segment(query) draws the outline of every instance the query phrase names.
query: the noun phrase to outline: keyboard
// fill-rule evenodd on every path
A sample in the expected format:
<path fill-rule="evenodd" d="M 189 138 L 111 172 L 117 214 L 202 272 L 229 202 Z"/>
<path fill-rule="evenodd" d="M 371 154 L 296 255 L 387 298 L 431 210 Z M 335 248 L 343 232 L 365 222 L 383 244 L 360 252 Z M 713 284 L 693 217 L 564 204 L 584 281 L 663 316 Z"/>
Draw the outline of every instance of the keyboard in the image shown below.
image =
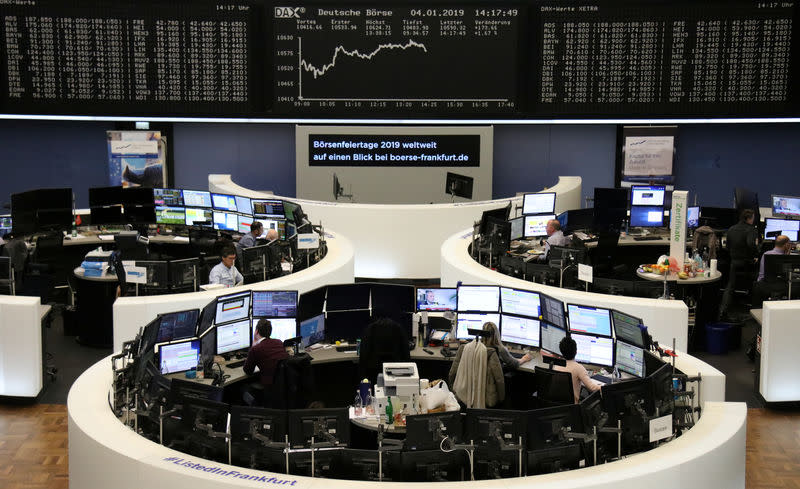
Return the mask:
<path fill-rule="evenodd" d="M 596 380 L 605 384 L 611 384 L 613 380 L 609 377 L 597 374 L 590 377 L 595 380 Z"/>
<path fill-rule="evenodd" d="M 240 360 L 239 360 L 232 362 L 227 363 L 226 366 L 228 369 L 232 369 L 241 367 L 244 365 L 245 361 L 244 359 Z"/>
<path fill-rule="evenodd" d="M 663 239 L 659 236 L 637 236 L 633 237 L 634 242 L 635 241 L 652 241 L 661 240 Z"/>
<path fill-rule="evenodd" d="M 357 351 L 357 345 L 339 345 L 341 346 L 336 346 L 336 351 L 339 352 L 352 352 Z"/>
<path fill-rule="evenodd" d="M 521 359 L 524 355 L 524 353 L 520 352 L 515 352 L 511 351 L 513 352 L 509 352 L 511 356 L 517 359 Z"/>

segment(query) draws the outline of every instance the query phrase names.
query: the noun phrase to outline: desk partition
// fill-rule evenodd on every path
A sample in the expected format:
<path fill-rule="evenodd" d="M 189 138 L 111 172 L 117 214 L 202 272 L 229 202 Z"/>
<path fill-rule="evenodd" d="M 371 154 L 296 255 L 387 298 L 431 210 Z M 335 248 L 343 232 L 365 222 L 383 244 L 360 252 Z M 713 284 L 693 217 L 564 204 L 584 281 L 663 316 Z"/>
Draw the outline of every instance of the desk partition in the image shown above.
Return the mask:
<path fill-rule="evenodd" d="M 438 277 L 440 268 L 439 249 L 442 242 L 459 230 L 471 227 L 474 222 L 480 219 L 483 211 L 503 206 L 511 200 L 514 207 L 522 205 L 522 197 L 478 202 L 459 202 L 447 204 L 419 204 L 397 205 L 367 204 L 313 201 L 293 198 L 288 199 L 301 205 L 304 211 L 315 220 L 315 224 L 320 222 L 343 233 L 351 239 L 355 248 L 355 275 L 359 277 L 380 278 L 429 278 Z M 581 208 L 581 177 L 559 177 L 558 183 L 544 191 L 556 193 L 556 213 Z M 215 192 L 253 197 L 267 197 L 264 193 L 244 188 L 233 182 L 230 175 L 209 175 L 209 190 Z"/>
<path fill-rule="evenodd" d="M 43 387 L 43 374 L 41 306 L 39 297 L 16 296 L 0 296 L 0 396 L 36 398 Z"/>
<path fill-rule="evenodd" d="M 761 345 L 761 355 L 759 392 L 766 402 L 777 402 L 800 401 L 800 383 L 797 379 L 797 374 L 794 369 L 800 345 L 800 335 L 798 335 L 798 317 L 800 317 L 800 299 L 791 301 L 764 301 L 763 306 Z"/>

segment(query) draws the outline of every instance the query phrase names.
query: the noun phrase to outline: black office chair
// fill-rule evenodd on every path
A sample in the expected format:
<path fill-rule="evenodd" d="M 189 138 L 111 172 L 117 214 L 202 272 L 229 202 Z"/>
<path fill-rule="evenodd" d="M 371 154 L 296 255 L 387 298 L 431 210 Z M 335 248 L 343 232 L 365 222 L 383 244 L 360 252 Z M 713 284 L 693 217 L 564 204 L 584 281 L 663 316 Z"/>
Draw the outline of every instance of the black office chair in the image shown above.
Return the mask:
<path fill-rule="evenodd" d="M 368 325 L 362 336 L 359 360 L 359 378 L 368 378 L 371 384 L 375 382 L 378 374 L 382 372 L 383 363 L 390 362 L 410 362 L 410 357 L 407 334 L 396 321 L 386 318 L 379 318 Z"/>
<path fill-rule="evenodd" d="M 8 257 L 0 256 L 0 286 L 7 289 L 9 295 L 16 295 L 16 283 L 14 274 L 14 270 L 11 264 L 11 259 Z"/>
<path fill-rule="evenodd" d="M 537 366 L 535 368 L 533 382 L 533 390 L 537 395 L 533 398 L 534 408 L 548 407 L 572 404 L 574 403 L 574 395 L 571 375 L 569 372 L 565 372 L 547 369 Z"/>
<path fill-rule="evenodd" d="M 626 270 L 626 266 L 616 264 L 617 249 L 621 232 L 617 230 L 611 230 L 609 231 L 603 231 L 598 233 L 598 238 L 597 245 L 594 251 L 594 273 L 599 276 L 607 276 L 611 278 L 623 276 Z"/>

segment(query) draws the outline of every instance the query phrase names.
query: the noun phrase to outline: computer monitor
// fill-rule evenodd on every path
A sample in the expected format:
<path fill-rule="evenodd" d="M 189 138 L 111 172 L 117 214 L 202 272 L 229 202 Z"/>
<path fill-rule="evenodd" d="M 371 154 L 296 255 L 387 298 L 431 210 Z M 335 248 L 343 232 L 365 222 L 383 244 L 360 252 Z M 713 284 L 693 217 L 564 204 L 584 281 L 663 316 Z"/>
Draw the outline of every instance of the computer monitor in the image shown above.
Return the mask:
<path fill-rule="evenodd" d="M 771 236 L 770 233 L 780 232 L 781 235 L 786 235 L 793 242 L 798 242 L 798 233 L 800 230 L 800 220 L 766 218 L 765 221 L 764 240 L 774 240 L 776 236 Z"/>
<path fill-rule="evenodd" d="M 548 214 L 546 215 L 534 215 L 524 216 L 524 237 L 528 238 L 543 237 L 548 235 L 546 230 L 548 221 L 555 219 L 555 214 Z"/>
<path fill-rule="evenodd" d="M 123 188 L 121 193 L 123 206 L 154 206 L 154 192 L 152 188 L 139 186 L 137 187 L 127 187 Z"/>
<path fill-rule="evenodd" d="M 775 216 L 800 217 L 800 197 L 777 195 L 771 195 L 772 207 L 772 214 Z"/>
<path fill-rule="evenodd" d="M 261 239 L 266 239 L 268 230 L 275 229 L 278 233 L 278 239 L 282 240 L 286 240 L 286 221 L 279 219 L 266 219 L 258 218 L 254 220 L 262 223 L 262 234 L 258 237 Z"/>
<path fill-rule="evenodd" d="M 182 194 L 185 207 L 196 207 L 211 208 L 212 206 L 211 194 L 207 191 L 183 190 Z"/>
<path fill-rule="evenodd" d="M 331 340 L 343 340 L 354 341 L 362 337 L 365 330 L 372 318 L 369 310 L 351 310 L 347 311 L 342 311 L 326 312 L 325 327 L 326 337 Z"/>
<path fill-rule="evenodd" d="M 501 341 L 530 347 L 540 347 L 540 320 L 527 317 L 515 316 L 504 313 L 501 316 L 500 330 L 501 334 Z"/>
<path fill-rule="evenodd" d="M 247 349 L 251 346 L 252 341 L 251 328 L 251 324 L 249 318 L 216 326 L 216 353 L 219 355 L 235 351 Z"/>
<path fill-rule="evenodd" d="M 297 224 L 301 223 L 305 216 L 300 205 L 293 202 L 287 201 L 283 201 L 283 205 L 284 209 L 285 219 L 289 222 Z"/>
<path fill-rule="evenodd" d="M 416 289 L 416 311 L 455 311 L 457 307 L 457 288 L 432 288 L 428 287 L 422 288 L 420 287 Z"/>
<path fill-rule="evenodd" d="M 483 211 L 480 222 L 479 230 L 479 234 L 483 236 L 487 235 L 488 229 L 487 229 L 489 222 L 489 217 L 493 217 L 502 221 L 506 221 L 508 220 L 511 208 L 511 204 L 509 201 L 509 204 L 503 207 L 487 210 Z"/>
<path fill-rule="evenodd" d="M 523 196 L 523 202 L 522 215 L 553 214 L 555 210 L 556 193 L 552 192 L 545 192 L 541 193 L 528 193 Z"/>
<path fill-rule="evenodd" d="M 623 220 L 627 217 L 628 199 L 628 189 L 624 188 L 594 188 L 594 195 L 593 218 L 593 227 L 598 230 L 619 229 Z"/>
<path fill-rule="evenodd" d="M 199 334 L 201 359 L 204 370 L 208 370 L 212 367 L 213 359 L 216 354 L 216 331 L 214 327 L 212 327 Z"/>
<path fill-rule="evenodd" d="M 700 207 L 695 206 L 693 207 L 687 207 L 687 227 L 690 229 L 696 229 L 699 225 Z"/>
<path fill-rule="evenodd" d="M 253 214 L 256 218 L 277 219 L 285 219 L 286 217 L 282 200 L 266 199 L 252 199 L 251 202 L 253 210 Z"/>
<path fill-rule="evenodd" d="M 539 294 L 535 292 L 505 287 L 501 287 L 500 291 L 501 311 L 505 313 L 530 317 L 535 318 L 539 318 L 541 314 L 541 310 Z"/>
<path fill-rule="evenodd" d="M 457 330 L 456 335 L 457 339 L 463 339 L 468 340 L 474 338 L 473 336 L 468 333 L 468 329 L 477 329 L 482 330 L 483 326 L 486 322 L 492 322 L 499 325 L 500 319 L 500 315 L 497 313 L 458 313 L 457 322 Z"/>
<path fill-rule="evenodd" d="M 594 209 L 589 208 L 585 209 L 568 210 L 562 213 L 557 216 L 562 230 L 565 234 L 569 234 L 579 230 L 586 230 L 591 229 L 593 223 Z"/>
<path fill-rule="evenodd" d="M 510 220 L 509 221 L 511 225 L 511 231 L 509 237 L 511 241 L 521 240 L 524 236 L 524 225 L 525 217 L 521 216 Z"/>
<path fill-rule="evenodd" d="M 569 321 L 569 328 L 570 332 L 575 332 L 612 337 L 611 317 L 609 309 L 572 304 L 567 305 Z"/>
<path fill-rule="evenodd" d="M 570 333 L 570 337 L 576 342 L 577 350 L 575 360 L 580 363 L 596 365 L 607 367 L 613 367 L 614 363 L 614 343 L 611 338 L 593 335 L 576 333 Z"/>
<path fill-rule="evenodd" d="M 348 408 L 302 409 L 293 409 L 288 411 L 289 441 L 292 447 L 310 447 L 312 436 L 317 443 L 330 442 L 344 447 L 348 446 L 350 439 L 350 422 Z"/>
<path fill-rule="evenodd" d="M 522 441 L 523 447 L 527 442 L 527 419 L 523 412 L 515 410 L 485 409 L 467 409 L 465 418 L 464 433 L 465 439 L 470 440 L 478 447 L 498 447 L 504 444 L 518 444 Z"/>
<path fill-rule="evenodd" d="M 416 310 L 415 289 L 412 285 L 395 284 L 370 283 L 371 304 L 373 315 L 396 315 L 399 313 L 412 313 Z M 455 290 L 453 290 L 453 297 L 455 294 Z"/>
<path fill-rule="evenodd" d="M 185 207 L 185 225 L 190 226 L 202 226 L 211 227 L 213 224 L 213 211 L 209 209 Z"/>
<path fill-rule="evenodd" d="M 454 196 L 461 197 L 467 199 L 472 199 L 473 191 L 474 178 L 469 176 L 457 174 L 451 172 L 447 172 L 446 177 L 445 193 Z"/>
<path fill-rule="evenodd" d="M 413 415 L 406 416 L 406 437 L 403 449 L 412 451 L 423 450 L 439 450 L 444 437 L 449 438 L 452 443 L 459 443 L 463 442 L 464 426 L 464 416 L 458 411 Z"/>
<path fill-rule="evenodd" d="M 261 441 L 256 436 L 263 437 L 272 442 L 283 442 L 287 433 L 287 410 L 245 406 L 231 405 L 230 430 L 233 443 L 252 441 L 260 445 Z"/>
<path fill-rule="evenodd" d="M 253 275 L 261 275 L 263 278 L 264 269 L 269 267 L 268 245 L 263 245 L 241 249 L 241 261 L 237 265 L 244 276 L 249 277 Z"/>
<path fill-rule="evenodd" d="M 243 215 L 237 215 L 238 225 L 238 232 L 242 234 L 249 233 L 251 229 L 251 225 L 255 219 L 251 216 Z"/>
<path fill-rule="evenodd" d="M 299 295 L 298 302 L 298 319 L 301 321 L 314 317 L 323 312 L 326 298 L 327 290 L 326 285 Z"/>
<path fill-rule="evenodd" d="M 665 186 L 655 186 L 633 185 L 630 192 L 631 198 L 631 206 L 657 206 L 663 208 L 665 201 Z"/>
<path fill-rule="evenodd" d="M 99 187 L 89 188 L 89 207 L 104 207 L 118 205 L 122 204 L 122 186 L 114 186 L 112 187 Z"/>
<path fill-rule="evenodd" d="M 102 207 L 90 207 L 90 218 L 92 225 L 99 226 L 99 225 L 116 224 L 122 224 L 122 206 L 118 205 Z"/>
<path fill-rule="evenodd" d="M 238 215 L 230 212 L 213 211 L 213 223 L 214 229 L 236 232 L 238 231 Z"/>
<path fill-rule="evenodd" d="M 163 375 L 179 372 L 187 371 L 197 367 L 200 353 L 200 341 L 197 339 L 191 339 L 169 344 L 163 344 L 158 347 L 160 373 Z"/>
<path fill-rule="evenodd" d="M 430 451 L 405 451 L 401 453 L 402 467 L 401 480 L 409 482 L 461 481 L 470 480 L 470 465 L 467 453 L 463 450 L 444 452 L 438 449 Z"/>
<path fill-rule="evenodd" d="M 630 227 L 664 227 L 664 214 L 663 207 L 659 206 L 636 206 L 631 207 L 630 216 Z"/>
<path fill-rule="evenodd" d="M 645 378 L 603 385 L 601 389 L 605 411 L 608 413 L 612 420 L 616 420 L 621 416 L 628 414 L 638 414 L 637 404 L 649 415 L 654 414 L 654 404 L 652 382 L 646 378 Z"/>
<path fill-rule="evenodd" d="M 157 206 L 176 206 L 180 207 L 184 206 L 182 193 L 181 189 L 153 188 L 153 203 Z"/>
<path fill-rule="evenodd" d="M 197 332 L 198 317 L 200 312 L 198 309 L 189 310 L 162 314 L 158 316 L 159 326 L 157 340 L 158 343 L 174 341 L 194 337 Z"/>
<path fill-rule="evenodd" d="M 323 341 L 325 337 L 325 314 L 323 313 L 300 322 L 299 326 L 301 339 L 301 344 L 302 348 L 305 348 L 316 343 Z"/>
<path fill-rule="evenodd" d="M 527 456 L 526 471 L 527 475 L 536 475 L 560 472 L 577 469 L 580 467 L 580 463 L 585 457 L 584 443 L 580 442 L 574 442 L 555 447 L 538 450 L 531 450 L 527 452 Z"/>
<path fill-rule="evenodd" d="M 796 274 L 800 273 L 800 255 L 781 255 L 765 254 L 762 259 L 764 260 L 764 264 L 765 280 L 770 282 L 777 281 L 785 282 L 791 278 L 791 274 Z"/>
<path fill-rule="evenodd" d="M 184 207 L 172 206 L 155 206 L 156 218 L 156 224 L 175 225 L 184 225 L 186 220 L 186 213 Z"/>
<path fill-rule="evenodd" d="M 560 347 L 560 343 L 563 338 L 567 336 L 567 331 L 554 325 L 541 321 L 540 324 L 540 345 L 542 349 L 556 355 L 561 355 Z"/>
<path fill-rule="evenodd" d="M 611 315 L 613 320 L 615 336 L 617 340 L 622 340 L 630 344 L 643 348 L 646 346 L 645 335 L 641 319 L 629 315 L 616 310 L 612 310 Z"/>
<path fill-rule="evenodd" d="M 489 247 L 489 251 L 494 255 L 504 254 L 509 248 L 511 240 L 511 222 L 492 217 L 489 217 L 486 229 L 485 241 L 485 245 Z"/>
<path fill-rule="evenodd" d="M 628 373 L 636 377 L 640 378 L 645 376 L 644 350 L 640 347 L 632 345 L 618 339 L 616 342 L 615 355 L 615 364 L 618 370 Z"/>
<path fill-rule="evenodd" d="M 567 327 L 566 316 L 564 310 L 564 303 L 557 299 L 543 294 L 539 294 L 541 309 L 541 317 L 543 320 L 560 328 L 566 331 Z"/>
<path fill-rule="evenodd" d="M 499 312 L 499 307 L 500 291 L 498 286 L 475 285 L 462 285 L 457 288 L 457 307 L 458 311 L 471 312 Z"/>
<path fill-rule="evenodd" d="M 203 399 L 220 402 L 222 401 L 224 391 L 222 387 L 202 383 L 178 378 L 172 378 L 170 382 L 170 398 L 176 402 L 184 398 Z"/>
<path fill-rule="evenodd" d="M 345 284 L 329 285 L 327 289 L 327 294 L 325 308 L 326 312 L 352 310 L 369 308 L 371 288 L 369 284 Z"/>
<path fill-rule="evenodd" d="M 737 210 L 732 208 L 725 208 L 701 206 L 700 209 L 700 217 L 699 224 L 709 226 L 714 229 L 726 229 L 737 223 L 739 218 Z"/>
<path fill-rule="evenodd" d="M 247 291 L 228 295 L 217 297 L 217 304 L 215 318 L 215 324 L 223 324 L 229 322 L 241 320 L 250 316 L 251 291 Z"/>
<path fill-rule="evenodd" d="M 251 199 L 247 197 L 237 195 L 235 198 L 237 210 L 239 213 L 252 216 L 253 213 L 252 208 Z"/>
<path fill-rule="evenodd" d="M 0 238 L 11 232 L 13 226 L 12 223 L 12 217 L 9 215 L 5 216 L 0 216 Z"/>
<path fill-rule="evenodd" d="M 675 400 L 675 396 L 673 380 L 673 369 L 670 364 L 664 363 L 648 376 L 652 382 L 654 395 L 654 400 L 658 409 L 659 415 L 664 415 L 672 413 L 674 409 Z"/>
<path fill-rule="evenodd" d="M 193 290 L 195 285 L 199 283 L 200 258 L 187 258 L 187 259 L 173 260 L 169 261 L 169 283 L 170 287 L 175 288 L 191 287 Z"/>
<path fill-rule="evenodd" d="M 297 327 L 297 322 L 295 318 L 272 318 L 268 319 L 272 326 L 272 332 L 270 338 L 277 339 L 283 342 L 289 339 L 295 338 L 298 336 Z M 264 318 L 254 318 L 252 320 L 252 335 L 255 336 L 257 324 Z"/>
<path fill-rule="evenodd" d="M 585 433 L 582 414 L 580 405 L 574 404 L 536 409 L 527 412 L 528 440 L 528 447 L 533 450 L 540 450 L 568 444 L 574 442 L 569 437 L 569 432 Z"/>
<path fill-rule="evenodd" d="M 252 313 L 253 317 L 278 318 L 295 318 L 297 314 L 298 291 L 252 291 Z"/>
<path fill-rule="evenodd" d="M 232 195 L 221 194 L 211 193 L 212 205 L 213 209 L 222 211 L 237 212 L 236 198 Z"/>
<path fill-rule="evenodd" d="M 125 223 L 136 224 L 151 224 L 156 223 L 156 210 L 154 205 L 125 205 L 123 208 L 123 220 Z"/>
<path fill-rule="evenodd" d="M 198 329 L 198 335 L 202 336 L 206 331 L 212 327 L 216 323 L 214 322 L 217 303 L 215 298 L 207 304 L 201 311 Z"/>
<path fill-rule="evenodd" d="M 146 286 L 156 289 L 169 287 L 169 262 L 165 261 L 136 260 L 135 265 L 138 267 L 142 267 L 146 268 Z M 126 253 L 123 251 L 123 259 L 125 259 Z M 143 247 L 139 249 L 143 251 Z"/>
<path fill-rule="evenodd" d="M 228 450 L 229 446 L 225 438 L 211 437 L 203 430 L 198 430 L 199 426 L 206 427 L 214 432 L 227 432 L 230 406 L 220 402 L 191 398 L 183 398 L 178 401 L 182 404 L 181 425 L 186 435 L 196 431 L 196 436 L 185 436 L 185 441 L 182 445 L 182 449 L 189 455 L 198 456 L 218 462 L 227 461 Z"/>

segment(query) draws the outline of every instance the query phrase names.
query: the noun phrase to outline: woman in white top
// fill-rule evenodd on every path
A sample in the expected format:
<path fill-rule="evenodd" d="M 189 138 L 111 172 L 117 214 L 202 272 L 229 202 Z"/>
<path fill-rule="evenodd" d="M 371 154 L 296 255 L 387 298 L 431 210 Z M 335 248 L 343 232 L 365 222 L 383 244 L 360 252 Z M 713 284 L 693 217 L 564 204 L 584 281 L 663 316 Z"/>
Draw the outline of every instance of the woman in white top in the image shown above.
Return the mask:
<path fill-rule="evenodd" d="M 575 403 L 579 403 L 581 383 L 591 392 L 599 390 L 602 386 L 590 378 L 585 368 L 574 360 L 577 353 L 577 344 L 571 337 L 567 336 L 561 340 L 559 347 L 563 357 L 566 361 L 566 367 L 556 366 L 556 370 L 569 372 L 571 374 L 573 389 Z"/>

